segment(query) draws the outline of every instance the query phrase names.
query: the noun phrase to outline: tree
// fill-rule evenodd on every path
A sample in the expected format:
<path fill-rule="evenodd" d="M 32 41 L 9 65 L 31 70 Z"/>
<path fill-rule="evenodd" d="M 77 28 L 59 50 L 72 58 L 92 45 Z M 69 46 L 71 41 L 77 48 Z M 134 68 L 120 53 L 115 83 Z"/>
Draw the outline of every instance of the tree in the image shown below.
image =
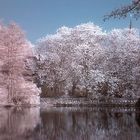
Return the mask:
<path fill-rule="evenodd" d="M 107 79 L 109 86 L 110 84 L 110 91 L 109 91 L 112 96 L 121 97 L 134 97 L 139 90 L 137 86 L 139 82 L 136 83 L 136 75 L 140 72 L 135 73 L 134 70 L 135 69 L 138 67 L 139 67 L 140 63 L 138 62 L 139 58 L 140 50 L 139 45 L 140 47 L 140 41 L 139 36 L 137 30 L 133 29 L 115 29 L 108 34 L 108 41 L 107 46 L 105 50 L 106 54 L 105 54 L 107 59 L 105 61 L 107 62 L 104 62 L 104 66 L 106 74 L 106 81 Z"/>
<path fill-rule="evenodd" d="M 1 76 L 4 78 L 1 80 L 5 81 L 1 84 L 2 89 L 1 90 L 1 94 L 5 94 L 5 97 L 8 99 L 4 101 L 8 103 L 6 104 L 19 104 L 34 103 L 31 101 L 34 100 L 35 104 L 40 102 L 38 97 L 39 91 L 35 86 L 33 83 L 32 73 L 31 70 L 28 70 L 27 69 L 27 65 L 31 65 L 30 64 L 26 64 L 27 60 L 32 57 L 33 59 L 32 48 L 31 50 L 31 45 L 25 38 L 23 33 L 19 27 L 14 23 L 13 23 L 8 26 L 1 25 L 1 28 L 0 33 L 1 31 L 0 38 L 0 50 L 1 50 L 0 54 L 1 58 L 0 57 L 1 63 Z M 28 75 L 31 78 L 27 80 L 26 81 L 27 74 L 25 77 L 25 73 L 29 73 L 30 72 L 32 74 Z M 36 97 L 36 101 L 33 99 L 35 95 Z M 3 88 L 4 92 L 2 90 Z M 32 96 L 32 100 L 31 97 L 30 96 Z"/>
<path fill-rule="evenodd" d="M 138 31 L 135 29 L 115 29 L 109 32 L 103 32 L 101 28 L 91 23 L 79 25 L 73 28 L 63 27 L 57 30 L 57 33 L 46 37 L 41 39 L 38 43 L 36 47 L 38 51 L 37 54 L 40 58 L 38 62 L 38 73 L 41 83 L 48 87 L 47 90 L 49 93 L 49 89 L 53 90 L 53 96 L 58 95 L 62 95 L 62 93 L 67 93 L 73 96 L 87 96 L 91 95 L 95 98 L 102 97 L 133 97 L 138 96 L 139 91 L 140 75 L 140 70 L 139 72 L 140 64 L 140 41 Z"/>
<path fill-rule="evenodd" d="M 46 38 L 42 38 L 39 42 L 37 46 L 38 54 L 40 57 L 40 65 L 38 65 L 42 67 L 41 71 L 38 74 L 40 75 L 41 81 L 43 80 L 47 86 L 56 90 L 59 87 L 60 90 L 54 93 L 56 94 L 60 92 L 68 92 L 73 94 L 74 95 L 76 91 L 80 94 L 83 94 L 87 96 L 88 92 L 91 88 L 91 82 L 93 82 L 94 81 L 92 76 L 91 76 L 94 72 L 94 66 L 97 65 L 98 60 L 101 55 L 102 50 L 100 46 L 100 43 L 104 35 L 104 34 L 101 29 L 101 28 L 91 23 L 86 23 L 88 24 L 82 24 L 73 28 L 61 27 L 63 28 L 58 29 L 57 33 L 54 35 L 47 36 Z"/>
<path fill-rule="evenodd" d="M 140 0 L 132 0 L 132 3 L 128 5 L 122 7 L 112 11 L 110 14 L 104 16 L 104 20 L 106 20 L 112 18 L 119 18 L 123 17 L 124 18 L 130 13 L 134 14 L 133 15 L 133 17 L 137 18 L 135 19 L 139 18 L 140 14 Z"/>
<path fill-rule="evenodd" d="M 69 43 L 65 41 L 65 38 L 60 36 L 67 36 L 63 33 L 61 33 L 63 29 L 60 32 L 60 29 L 56 35 L 49 36 L 40 40 L 37 46 L 37 53 L 39 57 L 38 66 L 38 77 L 41 84 L 45 86 L 49 92 L 48 94 L 51 96 L 55 94 L 59 95 L 60 94 L 62 95 L 65 90 L 66 79 L 69 77 L 69 70 L 70 72 L 69 65 L 70 55 L 68 55 L 70 48 L 68 51 L 68 46 L 64 45 L 66 42 L 67 44 Z"/>

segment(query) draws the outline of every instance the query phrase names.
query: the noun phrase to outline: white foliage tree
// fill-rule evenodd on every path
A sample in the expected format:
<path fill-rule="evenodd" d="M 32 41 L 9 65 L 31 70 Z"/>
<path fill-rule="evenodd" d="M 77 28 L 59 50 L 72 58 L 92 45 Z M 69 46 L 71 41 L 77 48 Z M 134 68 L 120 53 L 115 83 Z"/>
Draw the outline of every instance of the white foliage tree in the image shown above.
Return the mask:
<path fill-rule="evenodd" d="M 110 86 L 112 90 L 111 93 L 114 95 L 122 97 L 123 96 L 134 96 L 133 94 L 137 93 L 136 92 L 136 88 L 135 90 L 136 85 L 134 85 L 136 76 L 134 72 L 133 71 L 135 68 L 136 67 L 140 65 L 138 61 L 139 60 L 140 48 L 140 41 L 138 33 L 135 29 L 115 29 L 109 33 L 107 37 L 108 41 L 107 45 L 108 45 L 105 49 L 106 53 L 106 57 L 104 65 L 105 67 L 106 77 L 111 85 Z"/>
<path fill-rule="evenodd" d="M 45 83 L 49 84 L 53 82 L 52 86 L 56 88 L 54 85 L 55 82 L 60 85 L 61 82 L 63 82 L 63 91 L 65 92 L 70 91 L 74 92 L 78 85 L 78 90 L 84 90 L 86 95 L 90 88 L 91 90 L 91 85 L 94 80 L 94 79 L 91 75 L 93 74 L 95 69 L 97 69 L 93 66 L 98 64 L 94 62 L 99 60 L 102 53 L 101 43 L 104 37 L 105 33 L 102 32 L 101 28 L 98 27 L 91 23 L 86 23 L 88 24 L 82 24 L 73 28 L 69 28 L 65 27 L 60 28 L 55 35 L 47 36 L 47 37 L 40 40 L 37 47 L 37 50 L 39 50 L 40 62 L 43 67 L 40 73 L 38 74 L 42 73 L 40 77 L 44 76 L 40 79 L 43 80 L 45 76 Z"/>
<path fill-rule="evenodd" d="M 92 23 L 88 23 L 86 24 L 82 24 L 75 27 L 74 28 L 62 27 L 57 30 L 56 34 L 52 35 L 48 35 L 47 37 L 40 39 L 37 45 L 36 49 L 38 50 L 37 53 L 40 58 L 38 70 L 38 74 L 42 83 L 44 82 L 49 88 L 54 88 L 56 91 L 53 93 L 56 94 L 59 92 L 68 93 L 71 95 L 86 96 L 92 95 L 94 97 L 100 97 L 100 95 L 104 97 L 133 97 L 138 95 L 139 90 L 139 86 L 138 86 L 140 82 L 138 77 L 140 76 L 139 70 L 140 64 L 140 40 L 138 32 L 136 29 L 115 29 L 107 33 L 102 31 L 100 27 L 95 25 Z"/>
<path fill-rule="evenodd" d="M 23 33 L 19 27 L 15 24 L 14 23 L 7 26 L 1 25 L 0 32 L 0 57 L 1 66 L 0 64 L 1 73 L 0 71 L 1 78 L 1 82 L 0 86 L 1 88 L 0 92 L 1 100 L 0 104 L 39 104 L 39 91 L 35 84 L 33 82 L 32 74 L 32 70 L 27 69 L 27 60 L 28 60 L 34 57 L 33 56 L 31 45 L 25 38 Z M 28 63 L 28 69 L 29 67 L 30 63 L 29 65 Z M 30 81 L 29 78 L 26 77 L 30 77 Z"/>

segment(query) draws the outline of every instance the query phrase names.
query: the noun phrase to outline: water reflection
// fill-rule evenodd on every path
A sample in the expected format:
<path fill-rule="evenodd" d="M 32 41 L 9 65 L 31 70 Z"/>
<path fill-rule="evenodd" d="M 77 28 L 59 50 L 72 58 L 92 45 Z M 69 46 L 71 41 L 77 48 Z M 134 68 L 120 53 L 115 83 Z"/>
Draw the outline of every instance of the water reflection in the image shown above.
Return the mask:
<path fill-rule="evenodd" d="M 39 108 L 22 108 L 18 107 L 20 108 L 0 108 L 0 140 L 26 140 L 30 138 L 30 137 L 33 133 L 38 124 L 40 124 L 40 112 Z"/>
<path fill-rule="evenodd" d="M 42 131 L 43 137 L 44 138 L 54 140 L 108 140 L 112 139 L 113 140 L 124 140 L 139 139 L 140 137 L 140 129 L 135 120 L 135 112 L 133 111 L 129 111 L 125 109 L 126 110 L 101 109 L 93 108 L 95 109 L 90 109 L 71 111 L 67 111 L 66 109 L 63 111 L 56 110 L 54 111 L 42 111 L 42 126 L 43 130 L 46 130 L 44 134 Z"/>
<path fill-rule="evenodd" d="M 140 140 L 140 111 L 133 109 L 127 109 L 105 108 L 52 108 L 44 109 L 34 108 L 7 108 L 9 109 L 0 108 L 0 140 Z"/>

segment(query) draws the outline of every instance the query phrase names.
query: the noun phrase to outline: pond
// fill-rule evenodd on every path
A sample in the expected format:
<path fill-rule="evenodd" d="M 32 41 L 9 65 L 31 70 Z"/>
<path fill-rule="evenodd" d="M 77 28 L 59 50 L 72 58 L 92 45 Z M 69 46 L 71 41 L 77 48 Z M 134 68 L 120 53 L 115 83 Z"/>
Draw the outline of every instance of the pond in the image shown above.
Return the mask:
<path fill-rule="evenodd" d="M 79 108 L 75 107 L 59 107 L 41 108 L 37 107 L 29 108 L 23 108 L 20 107 L 16 108 L 0 108 L 0 140 L 140 140 L 140 110 L 135 110 L 135 108 L 90 108 L 83 107 Z"/>

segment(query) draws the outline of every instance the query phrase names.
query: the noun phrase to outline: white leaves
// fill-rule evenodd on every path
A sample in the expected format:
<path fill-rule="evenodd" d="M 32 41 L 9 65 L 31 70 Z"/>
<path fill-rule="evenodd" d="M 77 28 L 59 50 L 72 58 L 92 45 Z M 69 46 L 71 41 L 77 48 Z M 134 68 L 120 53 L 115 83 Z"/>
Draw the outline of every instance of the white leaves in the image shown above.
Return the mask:
<path fill-rule="evenodd" d="M 95 90 L 91 90 L 92 88 L 97 89 L 98 83 L 103 83 L 100 85 L 108 86 L 108 92 L 114 95 L 119 92 L 124 92 L 128 87 L 131 88 L 131 83 L 133 86 L 136 73 L 139 72 L 133 68 L 140 66 L 139 59 L 140 61 L 140 40 L 138 30 L 134 29 L 115 29 L 107 33 L 102 31 L 100 27 L 95 25 L 92 23 L 85 23 L 87 24 L 82 24 L 72 28 L 70 28 L 63 26 L 57 30 L 56 34 L 48 36 L 44 38 L 40 39 L 37 45 L 37 49 L 39 50 L 39 55 L 41 55 L 41 60 L 44 65 L 44 69 L 42 69 L 42 72 L 46 83 L 52 82 L 51 86 L 54 86 L 56 84 L 60 85 L 63 80 L 63 85 L 61 85 L 65 90 L 65 86 L 69 91 L 73 86 L 73 84 L 78 87 L 81 87 L 92 92 Z M 123 89 L 122 88 L 123 86 L 127 86 Z"/>

